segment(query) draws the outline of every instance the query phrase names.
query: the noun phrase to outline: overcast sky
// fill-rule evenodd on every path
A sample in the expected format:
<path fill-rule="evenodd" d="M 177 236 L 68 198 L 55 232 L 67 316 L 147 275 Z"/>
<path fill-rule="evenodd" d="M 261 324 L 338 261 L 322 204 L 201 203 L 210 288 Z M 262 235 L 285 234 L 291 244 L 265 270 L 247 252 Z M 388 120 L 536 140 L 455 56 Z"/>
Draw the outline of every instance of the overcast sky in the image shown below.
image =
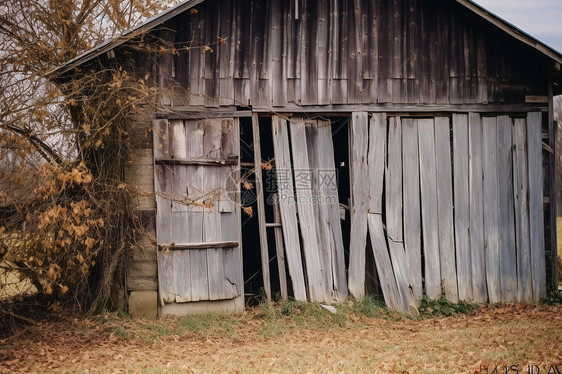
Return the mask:
<path fill-rule="evenodd" d="M 562 53 L 562 0 L 472 0 L 486 9 L 514 25 L 544 43 Z"/>

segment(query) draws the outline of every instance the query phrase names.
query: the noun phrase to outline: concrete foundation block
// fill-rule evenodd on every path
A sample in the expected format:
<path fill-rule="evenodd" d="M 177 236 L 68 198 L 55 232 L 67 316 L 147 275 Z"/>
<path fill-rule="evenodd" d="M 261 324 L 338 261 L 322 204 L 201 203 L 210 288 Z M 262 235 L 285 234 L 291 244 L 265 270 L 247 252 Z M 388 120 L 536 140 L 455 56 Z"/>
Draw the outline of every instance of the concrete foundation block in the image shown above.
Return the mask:
<path fill-rule="evenodd" d="M 128 303 L 129 313 L 134 317 L 150 318 L 151 319 L 157 317 L 158 310 L 157 305 L 157 300 L 158 300 L 156 291 L 132 291 L 129 296 Z"/>

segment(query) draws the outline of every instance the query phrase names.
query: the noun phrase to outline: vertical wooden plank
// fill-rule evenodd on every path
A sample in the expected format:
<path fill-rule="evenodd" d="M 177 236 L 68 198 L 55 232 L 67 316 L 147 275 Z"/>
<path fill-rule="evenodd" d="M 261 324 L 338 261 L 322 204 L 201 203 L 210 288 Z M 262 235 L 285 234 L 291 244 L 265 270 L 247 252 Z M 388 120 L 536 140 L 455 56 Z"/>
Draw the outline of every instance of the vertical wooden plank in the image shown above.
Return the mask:
<path fill-rule="evenodd" d="M 160 303 L 162 306 L 165 303 L 174 302 L 176 297 L 176 284 L 174 264 L 174 256 L 172 251 L 158 251 L 157 255 L 158 277 L 158 287 Z"/>
<path fill-rule="evenodd" d="M 284 301 L 288 299 L 288 291 L 287 286 L 285 253 L 284 245 L 283 240 L 283 231 L 281 227 L 275 227 L 274 230 L 276 249 L 278 267 L 280 284 L 280 289 L 281 297 Z M 276 194 L 273 200 L 274 219 L 274 223 L 281 224 L 281 215 L 279 206 L 278 195 Z"/>
<path fill-rule="evenodd" d="M 155 163 L 154 168 L 155 195 L 157 211 L 156 224 L 157 243 L 162 244 L 169 244 L 171 240 L 171 201 L 165 197 L 165 192 L 168 188 L 168 181 L 171 181 L 171 172 L 169 166 L 165 165 L 156 165 Z M 154 159 L 169 157 L 169 125 L 167 120 L 153 120 L 153 133 L 154 155 Z"/>
<path fill-rule="evenodd" d="M 280 2 L 271 2 L 271 29 L 269 42 L 271 53 L 271 71 L 270 82 L 272 90 L 271 96 L 273 106 L 283 106 L 287 101 L 286 60 L 286 53 L 284 53 L 284 48 L 288 48 L 286 42 L 284 44 L 284 35 L 285 33 L 283 27 L 284 17 L 282 6 Z"/>
<path fill-rule="evenodd" d="M 243 263 L 241 246 L 233 248 L 227 248 L 223 249 L 224 278 L 223 281 L 225 293 L 225 298 L 241 297 L 243 301 L 244 293 Z M 238 183 L 235 188 L 235 202 L 236 208 L 229 212 L 221 213 L 221 237 L 223 241 L 237 241 L 241 243 L 241 217 L 240 184 Z M 239 161 L 240 163 L 240 128 L 239 119 L 235 118 L 227 121 L 231 124 L 232 130 L 229 134 L 232 138 L 231 142 L 233 143 L 232 154 L 238 155 L 238 166 L 224 167 L 229 175 L 233 175 L 233 180 L 240 180 Z M 223 131 L 224 129 L 224 120 L 223 122 Z"/>
<path fill-rule="evenodd" d="M 348 288 L 350 293 L 357 299 L 362 299 L 365 295 L 365 253 L 367 234 L 367 223 L 369 187 L 369 179 L 367 159 L 368 155 L 368 114 L 365 112 L 353 112 L 349 127 L 350 155 L 350 201 L 351 231 L 353 234 L 350 239 L 349 256 Z"/>
<path fill-rule="evenodd" d="M 335 159 L 332 138 L 332 130 L 330 122 L 319 120 L 313 127 L 316 138 L 315 147 L 309 150 L 309 156 L 318 188 L 315 192 L 316 196 L 321 197 L 322 201 L 318 201 L 320 213 L 317 229 L 320 247 L 320 253 L 327 258 L 326 268 L 328 275 L 328 284 L 334 301 L 342 302 L 347 298 L 348 294 L 343 240 L 340 219 L 337 177 L 334 160 Z M 311 152 L 316 157 L 310 157 Z M 313 164 L 312 159 L 316 160 Z"/>
<path fill-rule="evenodd" d="M 469 167 L 468 116 L 465 114 L 453 114 L 453 153 L 454 175 L 454 207 L 456 254 L 459 299 L 465 301 L 469 301 L 473 299 L 470 245 L 469 239 L 470 223 L 469 176 Z"/>
<path fill-rule="evenodd" d="M 389 123 L 388 137 L 387 160 L 385 171 L 385 189 L 386 221 L 387 235 L 390 255 L 399 293 L 404 310 L 416 310 L 415 302 L 410 288 L 408 266 L 404 249 L 403 236 L 403 215 L 402 210 L 403 204 L 402 195 L 402 128 L 400 118 L 396 117 L 391 117 Z"/>
<path fill-rule="evenodd" d="M 537 302 L 542 298 L 546 297 L 546 278 L 545 255 L 544 228 L 543 201 L 542 145 L 541 134 L 542 119 L 540 112 L 530 112 L 527 116 L 528 165 L 529 175 L 529 206 L 530 236 L 531 262 L 531 267 L 533 294 L 533 301 Z"/>
<path fill-rule="evenodd" d="M 497 121 L 496 117 L 483 117 L 483 181 L 484 225 L 484 237 L 485 253 L 486 275 L 488 295 L 490 303 L 497 303 L 501 301 L 500 260 L 499 235 L 499 193 L 498 186 L 497 125 Z"/>
<path fill-rule="evenodd" d="M 236 24 L 236 18 L 233 11 L 234 6 L 232 2 L 227 2 L 220 7 L 218 11 L 221 13 L 220 18 L 221 23 L 219 27 L 220 34 L 217 34 L 217 38 L 222 38 L 223 42 L 219 42 L 216 49 L 218 64 L 220 84 L 218 93 L 219 99 L 219 105 L 223 106 L 234 105 L 234 85 L 233 81 L 234 75 L 234 66 L 235 44 L 234 36 Z"/>
<path fill-rule="evenodd" d="M 314 17 L 317 6 L 317 1 L 301 0 L 302 4 L 301 12 L 300 27 L 301 47 L 300 52 L 301 58 L 300 73 L 301 103 L 304 105 L 313 105 L 318 103 L 318 73 L 316 61 L 317 49 L 317 23 Z"/>
<path fill-rule="evenodd" d="M 419 119 L 418 124 L 419 156 L 420 162 L 420 177 L 421 207 L 423 242 L 423 249 L 424 259 L 426 295 L 432 299 L 438 299 L 441 294 L 441 278 L 440 263 L 438 205 L 435 145 L 435 128 L 433 119 Z"/>
<path fill-rule="evenodd" d="M 435 145 L 437 188 L 439 239 L 440 270 L 441 272 L 442 284 L 447 300 L 454 302 L 458 302 L 457 274 L 456 268 L 454 234 L 453 211 L 453 188 L 451 171 L 452 169 L 450 131 L 450 121 L 448 117 L 435 117 Z"/>
<path fill-rule="evenodd" d="M 292 119 L 290 125 L 291 147 L 295 181 L 295 187 L 297 198 L 297 208 L 306 266 L 306 272 L 308 283 L 309 296 L 312 301 L 325 302 L 327 300 L 325 279 L 326 271 L 323 265 L 323 259 L 320 254 L 316 232 L 316 217 L 314 213 L 314 207 L 312 203 L 312 187 L 311 170 L 308 159 L 308 149 L 306 141 L 305 125 L 303 120 L 296 119 Z"/>
<path fill-rule="evenodd" d="M 329 36 L 329 13 L 328 4 L 329 0 L 319 0 L 317 7 L 317 27 L 316 42 L 317 48 L 316 57 L 317 75 L 318 81 L 317 85 L 318 97 L 318 105 L 325 105 L 331 103 L 331 96 L 328 89 L 328 76 L 329 54 L 328 48 Z"/>
<path fill-rule="evenodd" d="M 285 120 L 277 116 L 272 116 L 272 129 L 274 149 L 276 164 L 276 171 L 280 210 L 283 229 L 283 235 L 286 248 L 287 260 L 294 296 L 296 300 L 303 301 L 307 300 L 300 246 L 296 212 L 293 182 L 291 174 L 291 164 L 287 124 Z"/>
<path fill-rule="evenodd" d="M 515 118 L 513 124 L 513 171 L 516 233 L 517 259 L 517 277 L 518 283 L 517 302 L 528 302 L 532 301 L 532 287 L 530 247 L 528 190 L 529 177 L 527 161 L 526 120 L 519 118 Z"/>
<path fill-rule="evenodd" d="M 255 185 L 257 197 L 258 219 L 258 223 L 262 269 L 262 273 L 265 293 L 268 301 L 271 301 L 271 288 L 269 270 L 269 257 L 266 226 L 265 215 L 265 209 L 263 189 L 261 163 L 262 163 L 261 152 L 261 145 L 259 123 L 259 119 L 257 114 L 253 112 L 252 117 L 253 145 L 254 147 L 254 165 Z"/>
<path fill-rule="evenodd" d="M 371 241 L 373 254 L 379 279 L 385 302 L 390 309 L 407 312 L 404 304 L 402 301 L 390 257 L 386 238 L 383 231 L 382 214 L 382 207 L 386 154 L 387 128 L 387 118 L 385 113 L 374 113 L 370 121 L 369 149 L 368 154 L 368 172 L 370 184 L 369 187 L 369 212 L 367 215 L 369 233 Z"/>
<path fill-rule="evenodd" d="M 409 266 L 410 282 L 415 300 L 420 301 L 423 297 L 422 281 L 421 246 L 420 193 L 418 139 L 418 119 L 402 118 L 402 141 L 403 165 L 404 223 L 404 245 L 407 259 Z"/>
<path fill-rule="evenodd" d="M 384 178 L 384 173 L 386 158 L 387 124 L 387 117 L 385 113 L 373 113 L 369 123 L 369 149 L 368 156 L 369 182 L 369 213 L 373 213 L 382 215 Z"/>
<path fill-rule="evenodd" d="M 512 138 L 512 119 L 508 116 L 498 116 L 497 121 L 497 167 L 498 179 L 499 227 L 500 273 L 501 302 L 512 302 L 516 301 L 517 286 L 516 265 L 516 247 L 515 238 L 514 197 L 512 150 L 513 145 Z"/>
<path fill-rule="evenodd" d="M 479 113 L 469 113 L 469 174 L 470 228 L 469 234 L 470 240 L 473 295 L 473 300 L 478 303 L 483 303 L 487 301 L 486 275 L 485 264 L 483 204 L 483 192 L 482 145 L 482 122 Z"/>
<path fill-rule="evenodd" d="M 203 214 L 203 242 L 213 242 L 221 240 L 221 220 L 219 208 L 219 202 L 223 183 L 222 176 L 222 172 L 220 167 L 205 168 L 203 188 L 206 195 L 205 203 L 206 207 Z M 222 250 L 213 249 L 207 249 L 208 280 L 209 290 L 209 300 L 219 300 L 224 298 L 224 266 Z M 222 119 L 210 119 L 204 121 L 203 153 L 206 157 L 213 158 L 220 158 L 222 143 Z"/>

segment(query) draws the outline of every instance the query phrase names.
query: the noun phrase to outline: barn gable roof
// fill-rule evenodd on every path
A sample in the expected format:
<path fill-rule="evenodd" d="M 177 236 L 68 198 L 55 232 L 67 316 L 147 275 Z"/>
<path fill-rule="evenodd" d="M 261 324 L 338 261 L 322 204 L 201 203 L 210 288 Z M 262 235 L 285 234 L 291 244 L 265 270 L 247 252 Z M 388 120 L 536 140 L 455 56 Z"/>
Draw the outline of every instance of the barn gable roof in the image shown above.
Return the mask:
<path fill-rule="evenodd" d="M 87 62 L 127 42 L 130 38 L 148 31 L 160 25 L 174 17 L 205 1 L 206 0 L 187 0 L 174 7 L 172 7 L 149 19 L 147 21 L 133 29 L 127 31 L 115 38 L 107 40 L 95 47 L 70 60 L 63 65 L 57 68 L 47 75 L 58 77 Z M 562 54 L 525 32 L 470 0 L 454 0 L 454 1 L 491 24 L 505 32 L 512 37 L 529 46 L 535 49 L 553 60 L 558 64 L 562 64 Z"/>

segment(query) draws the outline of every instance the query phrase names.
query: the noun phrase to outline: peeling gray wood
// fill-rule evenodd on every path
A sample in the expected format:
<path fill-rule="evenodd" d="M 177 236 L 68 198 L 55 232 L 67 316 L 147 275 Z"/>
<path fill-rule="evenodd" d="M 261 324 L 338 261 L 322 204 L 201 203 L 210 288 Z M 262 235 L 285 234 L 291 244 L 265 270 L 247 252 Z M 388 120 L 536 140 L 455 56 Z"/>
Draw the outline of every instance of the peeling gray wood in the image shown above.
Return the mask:
<path fill-rule="evenodd" d="M 450 133 L 450 121 L 448 117 L 435 117 L 435 148 L 436 164 L 438 213 L 439 235 L 439 244 L 440 268 L 442 284 L 447 300 L 457 303 L 458 299 L 457 277 L 456 266 L 454 236 L 453 201 L 452 169 Z"/>
<path fill-rule="evenodd" d="M 483 117 L 483 181 L 484 213 L 484 232 L 486 275 L 488 295 L 490 303 L 497 303 L 501 301 L 500 260 L 499 235 L 499 200 L 498 177 L 498 160 L 497 152 L 498 148 L 497 135 L 497 121 L 496 117 Z"/>
<path fill-rule="evenodd" d="M 252 131 L 253 137 L 254 159 L 255 190 L 257 196 L 258 220 L 258 224 L 260 247 L 260 253 L 261 257 L 263 282 L 267 300 L 271 302 L 271 287 L 269 271 L 269 257 L 266 226 L 264 197 L 264 193 L 262 179 L 262 172 L 261 165 L 262 161 L 261 154 L 261 147 L 259 123 L 258 114 L 252 114 Z"/>
<path fill-rule="evenodd" d="M 418 143 L 418 120 L 414 119 L 402 118 L 403 183 L 404 205 L 404 245 L 407 259 L 409 266 L 409 280 L 415 300 L 420 302 L 423 297 L 422 281 L 421 244 L 421 228 L 419 162 Z"/>
<path fill-rule="evenodd" d="M 293 293 L 296 300 L 303 301 L 307 300 L 299 240 L 294 239 L 299 238 L 298 225 L 296 217 L 296 208 L 294 202 L 294 189 L 291 174 L 291 162 L 289 144 L 289 138 L 286 120 L 274 115 L 272 118 L 272 129 L 274 149 L 276 164 L 277 182 L 282 225 L 289 271 L 293 288 Z M 285 177 L 287 173 L 290 177 Z"/>
<path fill-rule="evenodd" d="M 351 226 L 351 231 L 353 234 L 350 239 L 349 254 L 348 288 L 349 292 L 357 299 L 362 299 L 365 295 L 365 261 L 367 233 L 367 223 L 369 187 L 369 171 L 367 162 L 368 154 L 368 114 L 365 112 L 354 112 L 349 126 L 350 131 L 349 135 L 350 149 L 350 188 L 351 202 L 350 206 Z"/>
<path fill-rule="evenodd" d="M 293 170 L 295 177 L 295 188 L 298 201 L 297 207 L 299 220 L 299 225 L 301 233 L 306 267 L 306 272 L 308 283 L 309 297 L 311 301 L 326 302 L 328 295 L 326 294 L 327 286 L 325 283 L 326 271 L 320 251 L 316 229 L 317 221 L 312 201 L 312 189 L 311 170 L 308 158 L 308 150 L 306 140 L 305 123 L 293 118 L 290 123 L 291 146 L 293 165 Z"/>
<path fill-rule="evenodd" d="M 501 302 L 516 302 L 517 286 L 516 246 L 515 239 L 514 195 L 513 174 L 513 157 L 512 150 L 513 146 L 512 137 L 512 119 L 508 116 L 499 116 L 497 119 L 497 168 L 498 178 L 499 228 L 500 274 Z"/>
<path fill-rule="evenodd" d="M 526 137 L 527 135 L 525 119 L 517 118 L 513 121 L 513 170 L 514 192 L 516 236 L 517 254 L 517 279 L 518 283 L 517 294 L 517 302 L 531 302 L 533 294 L 532 289 L 531 266 L 529 219 L 529 214 L 528 187 L 529 179 L 527 152 L 527 144 Z"/>
<path fill-rule="evenodd" d="M 454 176 L 454 207 L 456 255 L 459 299 L 465 301 L 473 300 L 471 260 L 469 235 L 470 223 L 469 167 L 468 116 L 465 114 L 453 114 L 452 120 L 453 128 L 453 152 Z"/>
<path fill-rule="evenodd" d="M 530 233 L 531 266 L 533 297 L 533 301 L 537 302 L 546 296 L 546 277 L 545 254 L 544 229 L 543 200 L 543 180 L 541 136 L 541 129 L 542 121 L 540 112 L 534 112 L 527 115 L 528 166 L 529 174 L 529 207 Z"/>
<path fill-rule="evenodd" d="M 486 273 L 485 262 L 483 204 L 483 188 L 482 149 L 482 123 L 480 115 L 472 112 L 469 116 L 469 170 L 470 232 L 469 230 L 472 276 L 473 300 L 478 303 L 483 303 L 487 301 Z"/>

